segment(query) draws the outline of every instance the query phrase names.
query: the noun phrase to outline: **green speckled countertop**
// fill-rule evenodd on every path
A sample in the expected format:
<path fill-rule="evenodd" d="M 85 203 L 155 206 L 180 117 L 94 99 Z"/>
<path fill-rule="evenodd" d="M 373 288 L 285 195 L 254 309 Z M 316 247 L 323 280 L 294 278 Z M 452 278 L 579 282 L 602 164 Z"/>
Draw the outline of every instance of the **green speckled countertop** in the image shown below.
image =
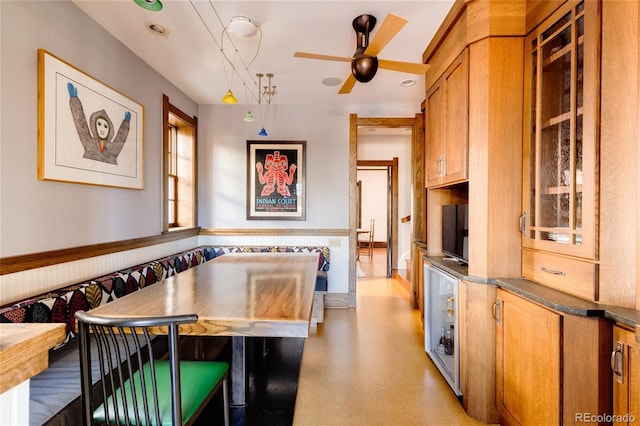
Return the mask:
<path fill-rule="evenodd" d="M 469 276 L 467 266 L 444 257 L 432 256 L 424 256 L 425 260 L 459 279 L 476 283 L 492 285 L 511 291 L 519 295 L 556 311 L 568 314 L 593 317 L 603 317 L 633 327 L 640 329 L 640 311 L 631 309 L 601 304 L 576 297 L 522 278 L 501 278 L 491 279 Z"/>

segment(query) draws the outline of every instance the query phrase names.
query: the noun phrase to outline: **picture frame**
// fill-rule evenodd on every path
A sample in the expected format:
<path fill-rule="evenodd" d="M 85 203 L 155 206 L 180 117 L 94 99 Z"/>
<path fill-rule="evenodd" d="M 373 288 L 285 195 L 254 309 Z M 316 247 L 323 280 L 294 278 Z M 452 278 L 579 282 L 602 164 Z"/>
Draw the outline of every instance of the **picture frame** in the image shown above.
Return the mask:
<path fill-rule="evenodd" d="M 38 49 L 38 157 L 37 176 L 39 180 L 47 180 L 136 189 L 144 189 L 143 169 L 144 161 L 144 106 L 43 49 Z"/>
<path fill-rule="evenodd" d="M 305 205 L 306 141 L 263 141 L 247 140 L 247 220 L 306 220 Z"/>

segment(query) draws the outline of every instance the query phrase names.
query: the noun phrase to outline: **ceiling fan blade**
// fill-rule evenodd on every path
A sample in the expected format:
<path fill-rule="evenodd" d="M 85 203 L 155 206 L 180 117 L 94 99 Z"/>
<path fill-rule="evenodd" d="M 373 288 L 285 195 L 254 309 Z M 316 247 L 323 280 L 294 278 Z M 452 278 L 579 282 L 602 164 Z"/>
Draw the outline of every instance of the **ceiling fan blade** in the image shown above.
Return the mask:
<path fill-rule="evenodd" d="M 349 74 L 348 78 L 345 81 L 343 85 L 339 91 L 338 94 L 349 94 L 355 85 L 357 81 L 353 74 Z"/>
<path fill-rule="evenodd" d="M 391 13 L 387 15 L 387 16 L 369 44 L 364 53 L 367 55 L 376 56 L 400 30 L 408 21 L 401 17 Z"/>
<path fill-rule="evenodd" d="M 348 57 L 335 56 L 319 54 L 303 52 L 295 52 L 294 57 L 311 59 L 322 60 L 334 61 L 347 62 L 351 62 L 354 58 Z"/>
<path fill-rule="evenodd" d="M 379 59 L 378 57 L 378 67 L 384 69 L 403 72 L 415 74 L 424 74 L 428 70 L 429 66 L 428 64 L 424 64 L 398 61 Z"/>

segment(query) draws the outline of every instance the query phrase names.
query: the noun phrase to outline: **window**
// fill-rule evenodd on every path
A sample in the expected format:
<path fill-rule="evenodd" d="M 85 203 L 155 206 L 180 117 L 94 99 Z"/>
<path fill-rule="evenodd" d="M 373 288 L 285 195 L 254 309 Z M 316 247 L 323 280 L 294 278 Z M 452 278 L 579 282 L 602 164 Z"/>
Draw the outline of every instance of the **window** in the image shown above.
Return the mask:
<path fill-rule="evenodd" d="M 177 164 L 178 162 L 178 151 L 177 147 L 178 139 L 178 129 L 175 125 L 169 124 L 169 141 L 167 149 L 168 162 L 167 171 L 167 222 L 169 228 L 178 226 L 177 223 L 177 198 L 178 176 Z"/>
<path fill-rule="evenodd" d="M 196 173 L 197 169 L 197 117 L 190 117 L 169 103 L 168 97 L 163 95 L 164 134 L 163 149 L 163 231 L 165 232 L 173 228 L 195 227 L 197 223 L 197 177 Z"/>

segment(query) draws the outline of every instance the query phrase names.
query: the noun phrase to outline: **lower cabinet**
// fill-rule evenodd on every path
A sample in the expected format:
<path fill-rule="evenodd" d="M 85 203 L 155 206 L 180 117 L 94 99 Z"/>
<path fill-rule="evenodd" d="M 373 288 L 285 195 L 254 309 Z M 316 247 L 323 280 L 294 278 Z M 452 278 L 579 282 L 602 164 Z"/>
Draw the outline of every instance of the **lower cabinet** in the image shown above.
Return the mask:
<path fill-rule="evenodd" d="M 612 421 L 614 425 L 630 425 L 640 421 L 640 343 L 636 341 L 635 332 L 623 327 L 614 325 L 613 348 L 611 362 L 611 366 L 613 370 L 613 414 Z"/>
<path fill-rule="evenodd" d="M 584 423 L 583 418 L 590 413 L 594 415 L 611 412 L 611 383 L 608 368 L 612 325 L 604 318 L 594 318 L 567 314 L 550 309 L 504 289 L 498 289 L 496 293 L 495 315 L 496 321 L 496 401 L 501 424 L 514 425 L 552 425 Z"/>
<path fill-rule="evenodd" d="M 560 420 L 560 402 L 561 364 L 560 347 L 561 317 L 556 313 L 505 291 L 498 290 L 497 295 L 496 324 L 497 402 L 502 424 L 532 424 L 545 425 L 558 424 Z"/>

